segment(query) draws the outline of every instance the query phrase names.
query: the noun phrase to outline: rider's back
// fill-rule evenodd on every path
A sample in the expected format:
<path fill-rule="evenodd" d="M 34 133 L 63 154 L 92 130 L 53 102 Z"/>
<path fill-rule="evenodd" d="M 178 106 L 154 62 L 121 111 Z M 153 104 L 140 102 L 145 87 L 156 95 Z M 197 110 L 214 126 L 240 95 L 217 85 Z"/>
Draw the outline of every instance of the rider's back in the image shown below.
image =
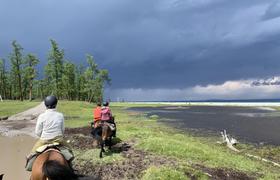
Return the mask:
<path fill-rule="evenodd" d="M 104 121 L 109 120 L 110 120 L 112 116 L 112 114 L 110 109 L 107 105 L 106 107 L 102 107 L 101 112 L 101 120 L 106 120 Z"/>
<path fill-rule="evenodd" d="M 36 135 L 37 135 L 41 138 L 39 139 L 47 140 L 52 139 L 58 136 L 62 136 L 64 133 L 64 119 L 63 114 L 58 112 L 54 109 L 48 109 L 38 117 L 37 123 L 35 131 Z"/>

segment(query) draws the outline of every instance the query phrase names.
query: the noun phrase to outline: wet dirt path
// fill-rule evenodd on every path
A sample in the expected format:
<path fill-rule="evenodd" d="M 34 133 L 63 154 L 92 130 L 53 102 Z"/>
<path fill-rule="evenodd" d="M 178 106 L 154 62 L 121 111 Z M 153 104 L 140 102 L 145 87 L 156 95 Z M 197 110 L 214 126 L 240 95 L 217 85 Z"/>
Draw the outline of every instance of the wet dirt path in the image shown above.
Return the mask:
<path fill-rule="evenodd" d="M 35 107 L 28 110 L 15 115 L 9 117 L 8 120 L 0 121 L 0 174 L 4 174 L 4 180 L 29 180 L 30 173 L 25 170 L 25 158 L 29 153 L 33 146 L 36 140 L 34 131 L 38 115 L 45 111 L 45 107 L 43 103 Z"/>
<path fill-rule="evenodd" d="M 4 174 L 4 180 L 28 180 L 30 175 L 30 173 L 26 171 L 25 170 L 24 165 L 25 167 L 25 158 L 26 156 L 30 151 L 32 147 L 35 142 L 35 138 L 25 135 L 21 135 L 17 136 L 11 137 L 6 137 L 0 136 L 0 161 L 1 159 L 0 168 L 0 174 Z"/>
<path fill-rule="evenodd" d="M 35 133 L 35 129 L 37 118 L 39 115 L 39 114 L 43 113 L 46 109 L 43 103 L 42 103 L 37 106 L 28 110 L 9 117 L 8 120 L 0 121 L 0 135 L 4 136 L 8 136 L 11 137 L 24 134 L 27 135 L 31 136 L 36 137 Z"/>

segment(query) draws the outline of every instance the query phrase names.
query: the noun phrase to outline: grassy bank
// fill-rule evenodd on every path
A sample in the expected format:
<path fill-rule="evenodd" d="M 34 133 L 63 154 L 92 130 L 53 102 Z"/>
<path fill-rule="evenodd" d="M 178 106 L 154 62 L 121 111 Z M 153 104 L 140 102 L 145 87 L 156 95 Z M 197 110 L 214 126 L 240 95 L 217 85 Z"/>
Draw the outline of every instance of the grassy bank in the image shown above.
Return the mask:
<path fill-rule="evenodd" d="M 194 176 L 198 178 L 208 178 L 205 171 L 222 169 L 228 171 L 240 172 L 259 179 L 280 179 L 279 168 L 274 167 L 270 164 L 261 162 L 247 157 L 242 153 L 235 153 L 222 146 L 216 144 L 212 138 L 198 138 L 186 133 L 182 133 L 158 123 L 155 117 L 151 118 L 147 118 L 144 114 L 132 113 L 125 111 L 127 104 L 122 105 L 120 104 L 112 104 L 111 107 L 116 119 L 118 127 L 118 136 L 122 141 L 131 142 L 135 142 L 135 146 L 136 148 L 150 152 L 156 155 L 175 159 L 178 164 L 176 167 L 151 167 L 142 172 L 144 179 L 149 179 L 155 177 L 165 177 L 167 172 L 167 177 L 178 177 L 175 179 L 180 179 Z M 92 119 L 92 109 L 94 105 L 81 102 L 61 102 L 59 108 L 64 113 L 66 117 L 70 117 L 66 121 L 66 126 L 70 127 L 87 126 L 89 121 Z M 93 150 L 90 152 L 92 156 L 86 156 L 87 158 L 92 157 L 92 162 L 93 164 L 96 160 L 98 152 Z M 116 161 L 122 161 L 122 158 L 116 157 Z M 82 160 L 87 152 L 83 152 L 83 158 L 77 158 Z M 248 147 L 243 145 L 244 150 Z M 258 152 L 255 148 L 253 152 Z M 100 163 L 100 159 L 96 162 Z M 131 103 L 129 106 L 133 106 Z"/>
<path fill-rule="evenodd" d="M 2 101 L 4 102 L 0 102 L 0 117 L 9 116 L 16 114 L 20 112 L 22 112 L 37 105 L 39 105 L 40 102 L 38 101 L 31 101 L 33 102 L 27 101 Z"/>

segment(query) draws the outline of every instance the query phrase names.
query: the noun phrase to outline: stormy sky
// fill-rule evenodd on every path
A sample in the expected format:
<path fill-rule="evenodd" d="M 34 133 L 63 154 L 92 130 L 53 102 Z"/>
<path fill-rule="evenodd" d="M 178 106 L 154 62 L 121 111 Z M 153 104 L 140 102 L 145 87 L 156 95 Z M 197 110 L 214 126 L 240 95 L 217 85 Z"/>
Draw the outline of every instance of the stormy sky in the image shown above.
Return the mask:
<path fill-rule="evenodd" d="M 106 98 L 113 100 L 176 100 L 221 99 L 268 98 L 280 98 L 280 91 L 278 85 L 255 87 L 250 85 L 250 81 L 280 76 L 280 0 L 252 0 L 248 1 L 240 0 L 134 0 L 32 0 L 25 1 L 19 0 L 0 0 L 0 57 L 6 58 L 11 50 L 11 40 L 17 40 L 23 47 L 25 52 L 31 52 L 37 54 L 41 61 L 39 67 L 41 71 L 47 60 L 47 54 L 50 48 L 49 38 L 54 38 L 65 51 L 67 59 L 77 63 L 85 63 L 85 54 L 88 53 L 93 55 L 100 68 L 105 68 L 109 70 L 113 85 L 106 87 Z"/>

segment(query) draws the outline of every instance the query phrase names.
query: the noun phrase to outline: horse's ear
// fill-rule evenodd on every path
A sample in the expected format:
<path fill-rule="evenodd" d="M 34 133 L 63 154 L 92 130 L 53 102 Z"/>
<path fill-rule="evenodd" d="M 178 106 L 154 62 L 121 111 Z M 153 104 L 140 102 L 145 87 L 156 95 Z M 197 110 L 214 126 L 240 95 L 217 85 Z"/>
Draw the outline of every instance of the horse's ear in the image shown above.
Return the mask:
<path fill-rule="evenodd" d="M 0 176 L 0 180 L 2 180 L 4 175 L 5 174 L 1 174 Z"/>

